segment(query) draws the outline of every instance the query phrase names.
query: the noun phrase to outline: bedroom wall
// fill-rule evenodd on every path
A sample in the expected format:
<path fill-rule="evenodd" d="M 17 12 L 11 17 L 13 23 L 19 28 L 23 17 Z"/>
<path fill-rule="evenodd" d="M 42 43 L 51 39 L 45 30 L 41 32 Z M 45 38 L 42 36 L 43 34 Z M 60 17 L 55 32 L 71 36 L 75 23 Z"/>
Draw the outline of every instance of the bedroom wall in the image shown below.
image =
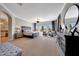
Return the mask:
<path fill-rule="evenodd" d="M 24 20 L 17 18 L 15 18 L 15 21 L 16 27 L 21 28 L 21 26 L 27 26 L 32 27 L 32 24 Z"/>

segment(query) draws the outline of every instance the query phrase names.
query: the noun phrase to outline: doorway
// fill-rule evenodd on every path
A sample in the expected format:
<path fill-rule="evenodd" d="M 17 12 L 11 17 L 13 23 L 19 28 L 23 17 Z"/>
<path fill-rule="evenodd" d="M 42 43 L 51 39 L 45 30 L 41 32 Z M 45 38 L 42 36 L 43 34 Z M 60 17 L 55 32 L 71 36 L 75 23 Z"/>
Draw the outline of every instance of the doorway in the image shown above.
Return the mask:
<path fill-rule="evenodd" d="M 8 15 L 8 14 L 2 11 L 0 11 L 0 43 L 5 43 L 9 41 L 9 24 L 10 26 L 9 21 L 11 20 Z"/>

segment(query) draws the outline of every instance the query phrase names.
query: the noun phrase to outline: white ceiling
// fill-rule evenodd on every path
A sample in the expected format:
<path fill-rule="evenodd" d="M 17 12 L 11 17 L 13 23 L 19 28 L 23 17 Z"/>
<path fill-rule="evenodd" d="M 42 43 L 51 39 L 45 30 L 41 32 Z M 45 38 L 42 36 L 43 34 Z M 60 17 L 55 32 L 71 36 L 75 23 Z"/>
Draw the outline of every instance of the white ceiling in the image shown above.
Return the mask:
<path fill-rule="evenodd" d="M 27 21 L 31 22 L 35 22 L 38 17 L 40 20 L 41 21 L 48 21 L 55 20 L 57 17 L 59 12 L 60 12 L 64 5 L 64 3 L 22 3 L 22 5 L 20 5 L 16 3 L 5 3 L 7 4 L 4 3 L 5 6 L 12 12 L 17 16 Z"/>

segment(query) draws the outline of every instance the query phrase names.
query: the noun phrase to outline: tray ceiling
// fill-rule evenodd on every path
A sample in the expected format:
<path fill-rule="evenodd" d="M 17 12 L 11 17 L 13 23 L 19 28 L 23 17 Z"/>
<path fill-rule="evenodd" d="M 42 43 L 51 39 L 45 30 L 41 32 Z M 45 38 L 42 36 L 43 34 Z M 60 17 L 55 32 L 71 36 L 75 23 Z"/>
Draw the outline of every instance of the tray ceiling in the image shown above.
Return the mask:
<path fill-rule="evenodd" d="M 38 17 L 40 20 L 41 21 L 48 21 L 55 20 L 58 16 L 59 12 L 60 12 L 64 5 L 64 3 L 4 3 L 5 6 L 13 13 L 17 16 L 27 21 L 31 22 L 35 22 L 37 19 Z"/>

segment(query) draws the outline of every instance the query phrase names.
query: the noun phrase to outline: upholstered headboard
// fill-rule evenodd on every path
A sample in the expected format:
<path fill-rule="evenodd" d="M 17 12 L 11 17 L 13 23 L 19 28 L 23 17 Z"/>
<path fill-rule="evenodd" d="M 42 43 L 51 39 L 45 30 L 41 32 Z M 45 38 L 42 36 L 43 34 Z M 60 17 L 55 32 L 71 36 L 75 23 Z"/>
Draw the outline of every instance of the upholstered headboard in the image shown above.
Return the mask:
<path fill-rule="evenodd" d="M 21 27 L 23 31 L 26 30 L 31 30 L 31 27 L 25 26 L 23 26 Z"/>

